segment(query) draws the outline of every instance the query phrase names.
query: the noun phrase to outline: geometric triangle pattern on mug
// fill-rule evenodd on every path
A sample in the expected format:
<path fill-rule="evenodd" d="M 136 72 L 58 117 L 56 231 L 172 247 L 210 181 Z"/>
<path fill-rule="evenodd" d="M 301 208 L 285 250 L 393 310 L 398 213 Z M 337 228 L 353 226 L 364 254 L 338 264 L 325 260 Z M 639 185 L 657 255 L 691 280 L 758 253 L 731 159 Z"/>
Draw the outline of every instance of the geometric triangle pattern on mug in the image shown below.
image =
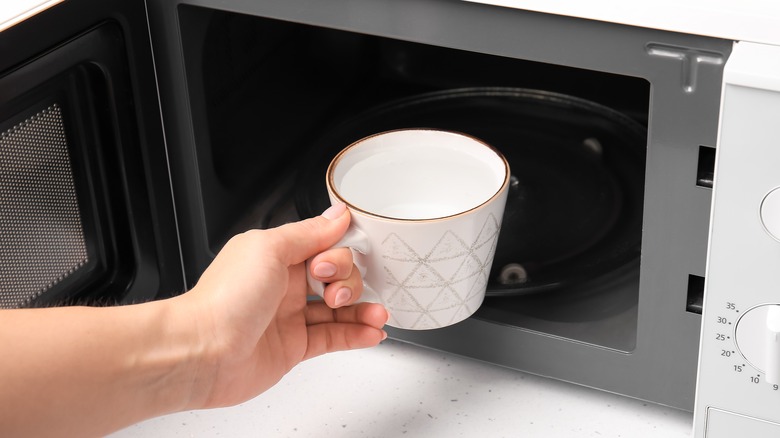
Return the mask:
<path fill-rule="evenodd" d="M 392 290 L 383 303 L 396 323 L 414 329 L 428 329 L 451 324 L 470 316 L 482 302 L 500 230 L 500 222 L 490 213 L 474 241 L 466 241 L 451 230 L 445 231 L 432 248 L 415 248 L 396 233 L 389 234 L 381 244 L 387 285 Z"/>

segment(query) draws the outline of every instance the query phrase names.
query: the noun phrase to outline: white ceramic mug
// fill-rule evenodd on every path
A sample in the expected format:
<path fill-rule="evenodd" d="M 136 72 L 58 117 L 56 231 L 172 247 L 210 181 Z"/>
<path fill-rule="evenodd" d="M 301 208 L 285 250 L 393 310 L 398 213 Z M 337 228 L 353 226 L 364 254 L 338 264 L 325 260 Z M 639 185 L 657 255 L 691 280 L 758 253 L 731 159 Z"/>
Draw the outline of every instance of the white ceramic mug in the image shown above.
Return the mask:
<path fill-rule="evenodd" d="M 390 312 L 389 326 L 406 329 L 434 329 L 454 324 L 467 318 L 477 310 L 483 301 L 506 202 L 510 173 L 508 162 L 498 151 L 478 139 L 459 133 L 430 129 L 401 129 L 373 135 L 349 145 L 332 160 L 327 172 L 326 183 L 331 203 L 345 202 L 351 214 L 351 225 L 344 238 L 335 247 L 351 247 L 357 265 L 363 274 L 364 290 L 361 301 L 381 302 Z M 310 277 L 309 283 L 316 293 L 323 295 L 324 285 Z"/>

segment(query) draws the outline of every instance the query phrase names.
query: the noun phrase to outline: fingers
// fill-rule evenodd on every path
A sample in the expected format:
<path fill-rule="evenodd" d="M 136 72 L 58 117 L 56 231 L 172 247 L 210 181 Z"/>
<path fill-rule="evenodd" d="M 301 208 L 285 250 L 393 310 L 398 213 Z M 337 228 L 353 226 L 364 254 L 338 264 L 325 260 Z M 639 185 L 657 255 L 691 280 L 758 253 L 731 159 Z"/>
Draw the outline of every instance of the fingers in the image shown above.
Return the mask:
<path fill-rule="evenodd" d="M 319 254 L 313 258 L 310 263 L 311 271 L 312 276 L 320 281 L 328 283 L 349 278 L 353 269 L 353 259 L 351 250 L 347 248 L 334 248 Z"/>
<path fill-rule="evenodd" d="M 313 325 L 331 323 L 364 324 L 375 328 L 380 329 L 386 324 L 389 318 L 388 312 L 381 304 L 373 303 L 362 303 L 337 309 L 333 309 L 321 302 L 314 301 L 308 303 L 305 312 L 305 316 L 307 325 Z"/>
<path fill-rule="evenodd" d="M 335 244 L 344 234 L 349 224 L 349 213 L 344 204 L 336 204 L 327 210 L 320 216 L 293 223 L 286 224 L 271 230 L 268 235 L 269 243 L 274 247 L 274 254 L 278 255 L 283 264 L 288 266 L 300 263 Z"/>
<path fill-rule="evenodd" d="M 352 304 L 360 298 L 363 289 L 363 285 L 359 270 L 353 263 L 351 250 L 345 248 L 335 248 L 315 256 L 310 264 L 310 273 L 316 279 L 327 284 L 323 294 L 323 299 L 332 309 Z"/>
<path fill-rule="evenodd" d="M 304 360 L 327 353 L 346 350 L 371 347 L 378 344 L 388 336 L 381 328 L 387 322 L 388 314 L 381 304 L 363 303 L 353 306 L 336 309 L 330 309 L 323 303 L 312 302 L 308 305 L 306 312 L 308 341 Z"/>

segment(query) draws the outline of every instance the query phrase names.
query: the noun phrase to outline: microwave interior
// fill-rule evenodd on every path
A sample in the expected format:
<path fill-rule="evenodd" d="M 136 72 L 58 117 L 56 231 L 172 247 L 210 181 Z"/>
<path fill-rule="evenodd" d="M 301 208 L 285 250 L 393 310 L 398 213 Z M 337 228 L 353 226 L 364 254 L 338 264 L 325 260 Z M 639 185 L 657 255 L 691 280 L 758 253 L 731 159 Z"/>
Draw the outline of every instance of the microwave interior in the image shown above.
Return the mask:
<path fill-rule="evenodd" d="M 208 247 L 215 253 L 234 234 L 250 228 L 266 228 L 321 213 L 329 205 L 324 182 L 328 162 L 341 148 L 367 135 L 397 128 L 428 127 L 469 133 L 500 149 L 512 167 L 512 183 L 486 299 L 475 318 L 624 352 L 633 351 L 636 342 L 650 82 L 642 78 L 504 57 L 281 20 L 182 5 L 178 9 Z"/>

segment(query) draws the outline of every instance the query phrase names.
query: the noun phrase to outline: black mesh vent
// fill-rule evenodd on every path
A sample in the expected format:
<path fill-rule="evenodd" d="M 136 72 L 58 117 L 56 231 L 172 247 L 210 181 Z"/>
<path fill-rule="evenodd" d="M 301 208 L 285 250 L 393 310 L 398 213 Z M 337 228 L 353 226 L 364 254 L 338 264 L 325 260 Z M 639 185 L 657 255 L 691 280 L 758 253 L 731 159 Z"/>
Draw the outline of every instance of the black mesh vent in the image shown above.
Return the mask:
<path fill-rule="evenodd" d="M 0 134 L 0 308 L 24 307 L 88 263 L 88 252 L 78 202 L 60 105 L 54 104 Z"/>

